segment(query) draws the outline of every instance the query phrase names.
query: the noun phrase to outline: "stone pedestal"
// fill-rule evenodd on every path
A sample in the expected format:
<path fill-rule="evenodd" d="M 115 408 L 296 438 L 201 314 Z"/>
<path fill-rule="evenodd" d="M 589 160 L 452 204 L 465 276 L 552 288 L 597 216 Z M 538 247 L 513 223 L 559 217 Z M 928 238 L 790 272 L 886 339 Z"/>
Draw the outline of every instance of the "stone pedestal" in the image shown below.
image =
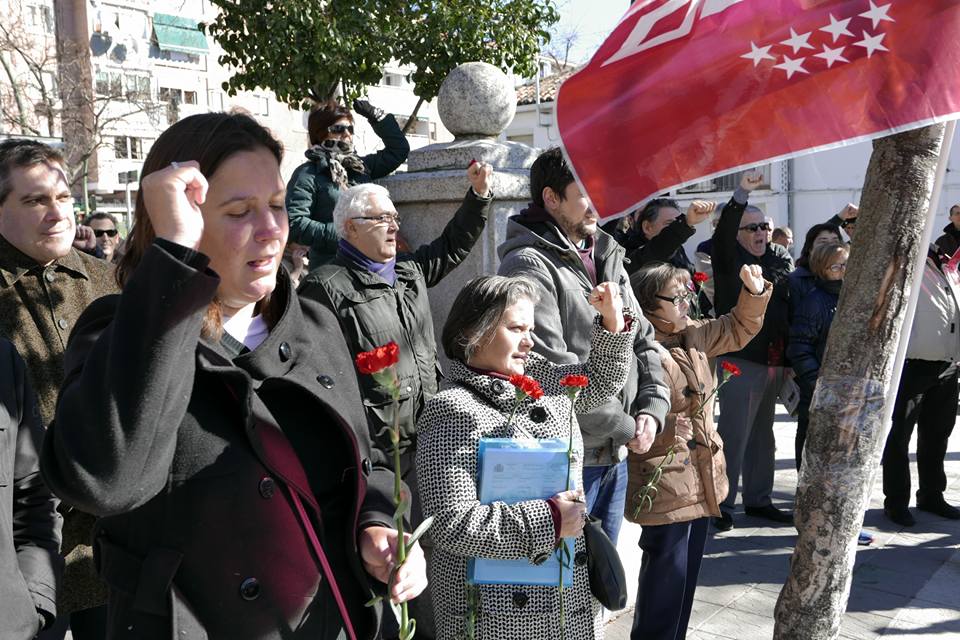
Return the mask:
<path fill-rule="evenodd" d="M 445 367 L 447 363 L 440 342 L 440 335 L 453 301 L 466 282 L 478 276 L 495 274 L 499 263 L 497 247 L 504 241 L 507 217 L 517 213 L 529 203 L 529 168 L 540 152 L 521 143 L 500 143 L 494 138 L 511 120 L 503 121 L 503 104 L 516 104 L 515 92 L 503 73 L 486 63 L 467 63 L 451 73 L 440 92 L 440 112 L 445 126 L 457 136 L 454 142 L 432 145 L 412 151 L 408 159 L 408 172 L 394 174 L 378 182 L 387 188 L 403 220 L 401 234 L 413 249 L 438 237 L 462 201 L 470 185 L 465 169 L 472 160 L 489 163 L 494 167 L 493 185 L 494 201 L 484 234 L 476 244 L 467 260 L 429 292 L 440 360 Z M 469 110 L 478 124 L 472 132 L 464 119 L 448 123 L 445 113 L 463 113 Z M 492 133 L 491 122 L 500 128 Z"/>

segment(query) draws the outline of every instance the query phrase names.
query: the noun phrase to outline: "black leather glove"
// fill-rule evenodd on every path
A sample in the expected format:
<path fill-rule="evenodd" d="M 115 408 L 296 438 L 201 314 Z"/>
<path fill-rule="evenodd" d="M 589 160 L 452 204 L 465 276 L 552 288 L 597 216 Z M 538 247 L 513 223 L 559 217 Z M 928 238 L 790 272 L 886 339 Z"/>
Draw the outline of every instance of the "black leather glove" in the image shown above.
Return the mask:
<path fill-rule="evenodd" d="M 372 123 L 378 122 L 384 118 L 387 114 L 384 110 L 374 106 L 368 100 L 355 99 L 353 102 L 353 110 L 358 114 L 362 116 Z"/>

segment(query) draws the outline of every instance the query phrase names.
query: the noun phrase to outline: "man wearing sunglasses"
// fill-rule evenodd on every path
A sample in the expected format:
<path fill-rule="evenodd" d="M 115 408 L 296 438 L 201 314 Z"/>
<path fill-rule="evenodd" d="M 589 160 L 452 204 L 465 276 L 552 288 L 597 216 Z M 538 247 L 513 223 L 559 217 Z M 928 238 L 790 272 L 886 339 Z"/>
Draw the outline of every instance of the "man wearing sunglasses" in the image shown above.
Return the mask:
<path fill-rule="evenodd" d="M 742 374 L 729 380 L 720 394 L 720 416 L 717 429 L 724 443 L 730 489 L 728 496 L 721 504 L 722 517 L 713 519 L 718 530 L 725 531 L 733 528 L 733 512 L 743 471 L 743 503 L 747 515 L 784 523 L 792 522 L 792 515 L 775 507 L 772 502 L 775 462 L 775 444 L 773 430 L 776 402 L 786 374 L 785 350 L 788 331 L 788 290 L 787 276 L 793 269 L 793 261 L 785 247 L 769 241 L 772 227 L 761 210 L 747 204 L 748 195 L 762 184 L 764 178 L 758 173 L 746 172 L 731 200 L 723 208 L 712 242 L 712 263 L 715 282 L 715 306 L 718 317 L 731 311 L 736 303 L 742 284 L 738 276 L 742 265 L 760 265 L 765 279 L 774 285 L 761 330 L 744 348 L 723 358 L 738 366 Z"/>
<path fill-rule="evenodd" d="M 91 228 L 96 240 L 97 245 L 103 254 L 103 258 L 109 262 L 112 262 L 115 256 L 117 248 L 121 240 L 115 219 L 110 213 L 99 212 L 88 215 L 85 220 L 85 225 Z"/>

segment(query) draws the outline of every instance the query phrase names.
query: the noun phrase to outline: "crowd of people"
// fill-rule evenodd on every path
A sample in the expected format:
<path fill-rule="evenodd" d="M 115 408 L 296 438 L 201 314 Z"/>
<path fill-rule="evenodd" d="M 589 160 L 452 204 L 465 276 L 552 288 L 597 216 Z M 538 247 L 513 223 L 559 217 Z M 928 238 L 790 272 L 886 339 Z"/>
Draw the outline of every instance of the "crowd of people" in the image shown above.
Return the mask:
<path fill-rule="evenodd" d="M 0 456 L 0 493 L 9 507 L 0 515 L 0 637 L 87 640 L 173 638 L 396 638 L 406 633 L 382 601 L 407 602 L 422 638 L 603 638 L 604 612 L 593 555 L 600 536 L 615 545 L 624 519 L 641 524 L 642 557 L 632 639 L 684 639 L 708 533 L 732 530 L 739 493 L 745 514 L 788 526 L 793 514 L 773 501 L 775 408 L 780 400 L 798 415 L 795 458 L 798 470 L 858 213 L 854 204 L 808 231 L 795 264 L 792 230 L 775 226 L 749 199 L 763 177 L 747 171 L 727 204 L 696 200 L 685 209 L 666 196 L 603 228 L 558 148 L 543 152 L 530 167 L 530 205 L 508 219 L 497 272 L 467 282 L 437 334 L 428 291 L 463 263 L 484 231 L 495 196 L 493 166 L 475 161 L 465 170 L 464 199 L 436 240 L 409 248 L 400 236 L 401 218 L 387 190 L 373 182 L 404 163 L 410 149 L 394 117 L 362 100 L 352 105 L 384 142 L 383 151 L 360 157 L 353 144 L 354 114 L 333 102 L 311 112 L 306 160 L 286 182 L 280 172 L 283 149 L 270 132 L 244 113 L 187 116 L 160 135 L 144 161 L 132 226 L 124 239 L 113 215 L 93 212 L 77 225 L 65 160 L 56 149 L 26 139 L 0 143 Z M 931 246 L 883 463 L 885 514 L 900 526 L 912 526 L 908 445 L 915 426 L 919 431 L 917 508 L 960 520 L 960 511 L 945 502 L 943 462 L 958 403 L 960 295 L 956 273 L 960 210 L 954 205 L 944 234 Z M 483 439 L 567 439 L 569 482 L 552 495 L 512 503 L 479 501 L 478 460 Z M 571 538 L 572 585 L 472 583 L 468 578 L 474 559 L 524 560 L 534 567 L 562 553 Z M 358 372 L 355 357 L 392 342 L 399 347 L 393 382 Z M 430 529 L 399 563 L 398 508 L 413 529 L 429 519 Z M 714 233 L 690 255 L 683 245 L 710 219 Z M 436 334 L 450 365 L 441 373 Z"/>

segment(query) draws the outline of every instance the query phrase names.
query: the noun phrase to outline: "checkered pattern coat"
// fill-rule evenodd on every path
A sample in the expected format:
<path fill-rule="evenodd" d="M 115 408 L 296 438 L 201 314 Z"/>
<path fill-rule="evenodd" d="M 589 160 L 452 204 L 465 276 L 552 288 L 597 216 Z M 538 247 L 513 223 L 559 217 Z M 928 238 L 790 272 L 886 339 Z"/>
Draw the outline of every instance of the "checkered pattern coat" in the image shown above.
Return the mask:
<path fill-rule="evenodd" d="M 505 423 L 515 403 L 514 387 L 498 377 L 478 374 L 457 362 L 450 367 L 450 385 L 428 403 L 418 423 L 417 472 L 425 516 L 436 517 L 430 533 L 435 548 L 430 571 L 438 640 L 466 639 L 465 621 L 472 616 L 468 606 L 466 575 L 469 557 L 541 560 L 551 555 L 557 542 L 549 506 L 545 500 L 531 500 L 513 504 L 480 504 L 477 498 L 476 476 L 478 439 L 511 437 L 568 438 L 571 405 L 558 381 L 567 374 L 584 374 L 590 377 L 590 385 L 577 396 L 576 413 L 590 410 L 621 390 L 629 371 L 636 322 L 620 334 L 604 331 L 598 319 L 594 324 L 590 357 L 588 363 L 558 366 L 531 352 L 525 373 L 538 381 L 546 394 L 536 402 L 527 397 L 521 402 L 510 428 Z M 554 586 L 480 585 L 474 636 L 477 640 L 517 640 L 554 639 L 560 637 L 558 592 Z M 568 640 L 602 639 L 601 607 L 589 591 L 584 540 L 581 534 L 575 544 L 573 589 L 564 589 L 566 632 Z M 575 483 L 582 487 L 582 438 L 574 421 L 573 438 Z"/>

